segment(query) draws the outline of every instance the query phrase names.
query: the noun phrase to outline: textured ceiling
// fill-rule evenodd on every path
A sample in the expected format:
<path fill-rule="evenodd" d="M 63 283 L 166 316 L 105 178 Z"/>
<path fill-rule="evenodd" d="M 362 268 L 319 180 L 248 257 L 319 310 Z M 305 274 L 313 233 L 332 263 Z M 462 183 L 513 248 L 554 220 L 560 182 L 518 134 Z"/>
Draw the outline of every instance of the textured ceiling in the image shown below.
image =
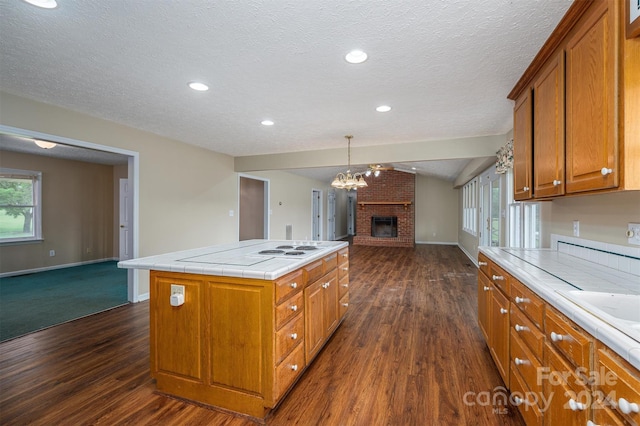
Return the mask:
<path fill-rule="evenodd" d="M 385 1 L 305 0 L 137 1 L 58 0 L 59 6 L 52 10 L 39 9 L 19 0 L 0 0 L 0 90 L 81 112 L 235 156 L 344 147 L 344 134 L 355 134 L 353 146 L 364 146 L 503 134 L 512 128 L 512 104 L 506 96 L 570 5 L 569 0 L 393 0 Z M 359 65 L 348 64 L 342 57 L 354 47 L 366 50 L 370 59 Z M 211 91 L 200 93 L 188 89 L 187 82 L 198 79 L 210 85 Z M 392 105 L 392 112 L 381 114 L 374 110 L 380 104 Z M 259 124 L 266 117 L 276 122 L 270 128 Z"/>

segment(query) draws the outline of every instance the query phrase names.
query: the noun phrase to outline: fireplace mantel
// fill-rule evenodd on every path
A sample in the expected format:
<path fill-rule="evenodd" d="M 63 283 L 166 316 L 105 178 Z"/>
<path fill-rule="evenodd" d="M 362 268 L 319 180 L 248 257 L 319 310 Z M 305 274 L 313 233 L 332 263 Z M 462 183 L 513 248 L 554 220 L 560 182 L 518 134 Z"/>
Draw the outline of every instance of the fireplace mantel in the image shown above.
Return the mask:
<path fill-rule="evenodd" d="M 357 202 L 361 209 L 362 208 L 363 208 L 367 205 L 403 205 L 405 210 L 407 210 L 409 205 L 413 204 L 412 203 L 411 201 L 368 201 L 366 202 Z"/>

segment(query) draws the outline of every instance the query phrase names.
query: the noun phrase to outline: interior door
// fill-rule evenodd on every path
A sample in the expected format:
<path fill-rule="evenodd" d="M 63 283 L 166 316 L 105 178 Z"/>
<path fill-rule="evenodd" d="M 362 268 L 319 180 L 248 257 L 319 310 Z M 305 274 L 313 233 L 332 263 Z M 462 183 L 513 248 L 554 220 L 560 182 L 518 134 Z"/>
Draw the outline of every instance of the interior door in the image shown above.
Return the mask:
<path fill-rule="evenodd" d="M 336 226 L 335 201 L 335 192 L 331 191 L 328 193 L 327 200 L 327 235 L 326 240 L 332 241 L 336 239 L 335 230 Z"/>
<path fill-rule="evenodd" d="M 127 260 L 132 258 L 133 237 L 133 233 L 131 228 L 132 224 L 133 206 L 133 196 L 130 184 L 129 179 L 121 178 L 119 182 L 119 260 Z"/>
<path fill-rule="evenodd" d="M 267 234 L 266 217 L 266 210 L 265 206 L 266 202 L 266 182 L 262 180 L 241 176 L 239 186 L 239 241 L 254 239 L 264 239 L 268 238 Z"/>

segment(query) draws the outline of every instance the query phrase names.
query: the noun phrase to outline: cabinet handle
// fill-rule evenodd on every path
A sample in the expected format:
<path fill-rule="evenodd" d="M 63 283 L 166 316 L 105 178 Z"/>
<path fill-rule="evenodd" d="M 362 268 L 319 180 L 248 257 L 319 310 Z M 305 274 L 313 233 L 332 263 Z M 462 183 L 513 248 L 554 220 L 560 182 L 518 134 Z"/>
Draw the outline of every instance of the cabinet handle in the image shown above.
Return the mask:
<path fill-rule="evenodd" d="M 553 180 L 553 185 L 555 186 L 559 186 L 562 182 L 559 180 Z"/>
<path fill-rule="evenodd" d="M 528 300 L 525 298 L 518 297 L 516 296 L 514 300 L 517 304 L 524 303 Z"/>
<path fill-rule="evenodd" d="M 522 326 L 518 324 L 517 323 L 514 327 L 515 331 L 519 332 L 522 331 L 526 331 L 529 329 L 525 326 Z"/>
<path fill-rule="evenodd" d="M 524 365 L 530 363 L 526 360 L 524 360 L 516 357 L 514 360 L 515 365 Z"/>
<path fill-rule="evenodd" d="M 551 340 L 555 342 L 564 340 L 564 336 L 562 334 L 558 334 L 554 332 L 551 332 L 550 334 Z"/>
<path fill-rule="evenodd" d="M 492 287 L 484 286 L 483 285 L 483 290 L 485 291 L 489 291 L 491 288 Z"/>
<path fill-rule="evenodd" d="M 293 333 L 290 335 L 291 339 L 296 340 L 298 336 L 297 333 Z"/>
<path fill-rule="evenodd" d="M 505 314 L 508 313 L 508 310 L 504 308 L 500 308 L 500 312 L 501 314 Z"/>
<path fill-rule="evenodd" d="M 298 369 L 298 365 L 296 364 L 292 365 L 291 366 L 291 370 L 293 371 L 297 371 Z"/>
<path fill-rule="evenodd" d="M 585 409 L 586 409 L 586 405 L 582 403 L 575 401 L 573 398 L 569 400 L 569 405 L 571 410 L 574 411 L 581 411 Z"/>
<path fill-rule="evenodd" d="M 291 311 L 296 312 L 298 308 L 297 305 L 293 305 L 290 307 Z"/>
<path fill-rule="evenodd" d="M 610 168 L 603 167 L 601 170 L 601 174 L 604 176 L 605 176 L 612 173 L 614 171 Z"/>
<path fill-rule="evenodd" d="M 640 412 L 640 408 L 638 404 L 636 403 L 632 403 L 628 401 L 624 398 L 620 398 L 618 401 L 618 408 L 625 414 L 636 413 Z"/>
<path fill-rule="evenodd" d="M 499 280 L 501 281 L 504 280 L 504 276 L 492 275 L 492 278 L 494 281 Z"/>
<path fill-rule="evenodd" d="M 290 284 L 290 287 L 294 289 L 297 288 L 297 284 L 298 283 L 294 282 Z"/>
<path fill-rule="evenodd" d="M 478 262 L 479 266 L 487 266 L 488 264 L 489 263 L 482 261 L 480 261 Z"/>

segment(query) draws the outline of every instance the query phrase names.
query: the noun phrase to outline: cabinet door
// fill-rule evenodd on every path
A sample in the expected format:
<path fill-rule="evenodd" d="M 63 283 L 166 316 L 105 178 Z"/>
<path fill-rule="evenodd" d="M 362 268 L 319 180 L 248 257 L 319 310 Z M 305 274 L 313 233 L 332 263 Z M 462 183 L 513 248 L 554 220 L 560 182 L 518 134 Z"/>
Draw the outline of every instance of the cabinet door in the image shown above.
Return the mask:
<path fill-rule="evenodd" d="M 490 313 L 491 322 L 490 329 L 490 350 L 505 384 L 509 388 L 509 310 L 510 306 L 509 299 L 505 296 L 497 288 L 493 287 L 492 296 L 492 301 Z"/>
<path fill-rule="evenodd" d="M 321 280 L 319 280 L 304 289 L 305 297 L 305 348 L 307 364 L 313 358 L 320 348 L 324 340 L 324 303 L 323 301 L 324 293 L 322 285 L 325 283 Z"/>
<path fill-rule="evenodd" d="M 564 81 L 564 52 L 560 52 L 545 68 L 534 82 L 533 135 L 534 171 L 534 193 L 536 198 L 560 195 L 564 194 L 565 131 L 564 124 L 564 112 L 565 108 L 564 101 L 565 92 Z"/>
<path fill-rule="evenodd" d="M 326 281 L 323 284 L 324 323 L 325 337 L 327 339 L 337 326 L 339 321 L 339 301 L 338 297 L 339 291 L 336 273 L 335 272 L 324 277 L 322 281 Z"/>
<path fill-rule="evenodd" d="M 566 50 L 566 192 L 571 193 L 617 187 L 619 178 L 618 161 L 618 133 L 616 104 L 617 100 L 617 64 L 615 24 L 613 10 L 608 9 L 610 2 L 602 1 L 585 15 L 579 25 L 579 29 L 568 42 Z"/>
<path fill-rule="evenodd" d="M 478 304 L 478 323 L 486 342 L 489 343 L 489 317 L 491 298 L 491 292 L 492 286 L 488 279 L 480 270 L 478 273 L 478 286 L 477 290 Z"/>
<path fill-rule="evenodd" d="M 514 177 L 514 200 L 520 200 L 530 199 L 532 196 L 531 184 L 532 164 L 532 107 L 533 103 L 531 90 L 526 90 L 516 101 L 514 109 L 514 163 L 513 167 Z"/>

